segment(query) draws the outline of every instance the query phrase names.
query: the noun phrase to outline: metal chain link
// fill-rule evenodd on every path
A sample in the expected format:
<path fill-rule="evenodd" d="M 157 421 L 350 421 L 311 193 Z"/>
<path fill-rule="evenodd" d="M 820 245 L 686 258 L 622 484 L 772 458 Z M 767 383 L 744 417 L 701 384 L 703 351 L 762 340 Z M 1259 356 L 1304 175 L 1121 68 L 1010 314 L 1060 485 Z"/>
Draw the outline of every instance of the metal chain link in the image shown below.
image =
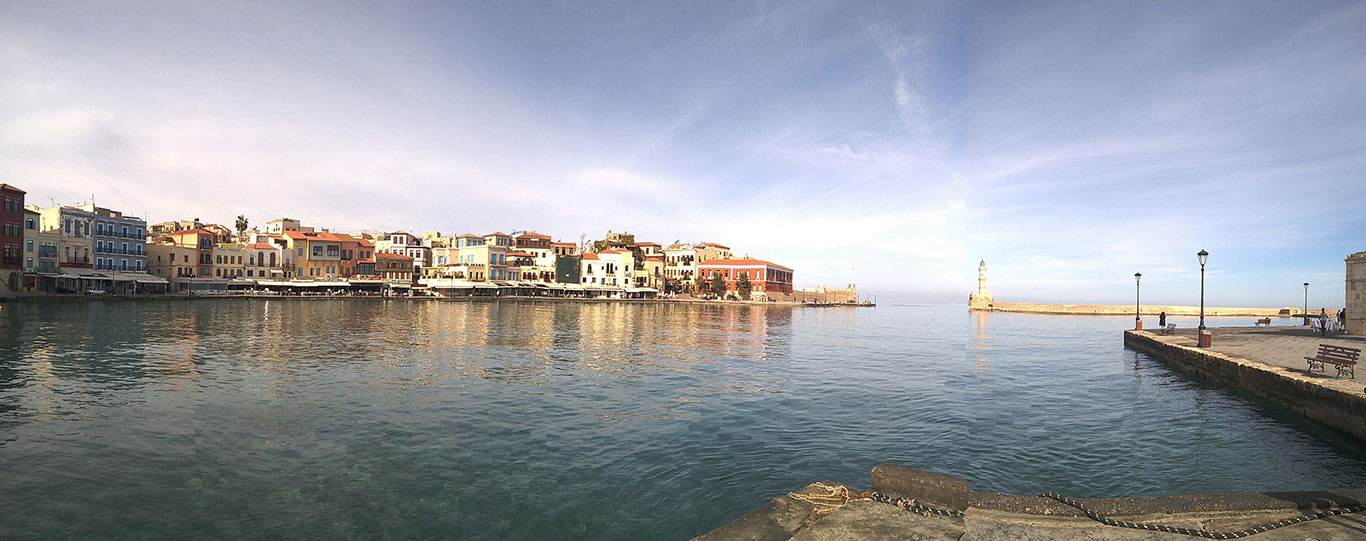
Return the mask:
<path fill-rule="evenodd" d="M 1306 514 L 1235 532 L 1211 532 L 1206 530 L 1137 522 L 1120 521 L 1092 511 L 1075 499 L 1063 497 L 1054 493 L 1042 493 L 1041 497 L 1049 498 L 1078 509 L 1091 519 L 1107 525 L 1126 528 L 1173 533 L 1210 539 L 1235 539 L 1245 537 L 1283 527 L 1319 519 L 1362 511 L 1366 506 L 1357 505 L 1347 506 L 1311 514 Z"/>
<path fill-rule="evenodd" d="M 931 515 L 937 515 L 958 518 L 963 517 L 963 513 L 955 510 L 948 510 L 931 507 L 924 505 L 913 499 L 908 500 L 900 497 L 893 498 L 889 496 L 876 491 L 871 491 L 865 494 L 871 499 L 878 502 L 891 504 L 908 511 L 928 516 Z"/>

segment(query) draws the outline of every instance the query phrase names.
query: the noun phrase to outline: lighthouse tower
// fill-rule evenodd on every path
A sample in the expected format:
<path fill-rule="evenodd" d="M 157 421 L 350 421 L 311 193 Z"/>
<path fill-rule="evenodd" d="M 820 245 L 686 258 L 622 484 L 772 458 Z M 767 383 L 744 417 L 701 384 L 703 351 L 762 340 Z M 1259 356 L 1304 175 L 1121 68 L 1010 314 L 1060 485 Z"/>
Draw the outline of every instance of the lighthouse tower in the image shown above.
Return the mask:
<path fill-rule="evenodd" d="M 976 292 L 970 293 L 969 300 L 969 309 L 975 309 L 988 310 L 994 307 L 992 296 L 990 292 L 986 290 L 985 281 L 986 283 L 986 266 L 984 258 L 979 264 L 979 268 L 978 287 Z"/>

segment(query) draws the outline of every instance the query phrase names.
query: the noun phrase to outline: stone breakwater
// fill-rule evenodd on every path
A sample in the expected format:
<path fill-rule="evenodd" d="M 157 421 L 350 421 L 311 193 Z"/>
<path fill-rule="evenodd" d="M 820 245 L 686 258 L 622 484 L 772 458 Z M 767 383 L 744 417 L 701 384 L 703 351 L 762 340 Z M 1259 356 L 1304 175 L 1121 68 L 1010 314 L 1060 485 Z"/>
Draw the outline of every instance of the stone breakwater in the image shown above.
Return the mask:
<path fill-rule="evenodd" d="M 1129 316 L 1135 315 L 1135 305 L 1044 304 L 1036 303 L 994 302 L 970 302 L 969 306 L 970 310 L 1004 312 L 1074 315 Z M 1208 317 L 1294 317 L 1302 314 L 1302 309 L 1295 307 L 1272 308 L 1232 307 L 1204 307 L 1204 314 Z M 1142 305 L 1139 313 L 1145 316 L 1156 316 L 1163 312 L 1170 316 L 1200 316 L 1200 306 Z M 1333 310 L 1329 316 L 1337 314 Z"/>
<path fill-rule="evenodd" d="M 1330 366 L 1327 374 L 1307 372 L 1303 357 L 1313 355 L 1319 343 L 1329 343 L 1362 349 L 1364 340 L 1351 336 L 1321 337 L 1301 327 L 1260 329 L 1221 328 L 1214 331 L 1212 348 L 1197 348 L 1193 331 L 1187 329 L 1170 336 L 1159 336 L 1149 332 L 1130 330 L 1124 332 L 1124 343 L 1126 347 L 1151 354 L 1177 370 L 1194 373 L 1222 384 L 1266 398 L 1319 423 L 1338 429 L 1366 442 L 1366 393 L 1360 380 L 1333 377 L 1334 371 Z"/>
<path fill-rule="evenodd" d="M 977 540 L 1065 539 L 1116 540 L 1188 540 L 1194 537 L 1177 533 L 1144 530 L 1106 525 L 1087 517 L 1077 508 L 1046 497 L 972 491 L 966 479 L 883 463 L 872 469 L 871 490 L 889 498 L 909 500 L 942 513 L 911 512 L 890 504 L 867 499 L 828 502 L 823 496 L 832 488 L 856 498 L 862 493 L 852 486 L 830 482 L 814 484 L 777 498 L 694 541 L 736 540 L 779 541 L 921 539 L 954 541 Z M 1144 497 L 1080 499 L 1075 502 L 1096 513 L 1122 521 L 1217 532 L 1238 532 L 1274 524 L 1286 525 L 1255 535 L 1255 539 L 1360 539 L 1364 519 L 1358 514 L 1341 514 L 1327 520 L 1296 521 L 1296 517 L 1327 511 L 1354 509 L 1366 501 L 1366 489 L 1305 492 L 1202 494 Z"/>

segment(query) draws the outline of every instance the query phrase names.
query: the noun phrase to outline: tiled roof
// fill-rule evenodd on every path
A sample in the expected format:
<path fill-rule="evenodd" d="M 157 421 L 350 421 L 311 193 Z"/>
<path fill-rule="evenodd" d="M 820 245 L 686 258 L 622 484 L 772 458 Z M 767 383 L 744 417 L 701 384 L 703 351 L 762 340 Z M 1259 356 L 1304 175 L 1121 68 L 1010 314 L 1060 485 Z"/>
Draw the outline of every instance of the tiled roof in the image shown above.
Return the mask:
<path fill-rule="evenodd" d="M 702 246 L 712 247 L 724 249 L 728 250 L 731 249 L 727 246 L 715 243 L 703 243 Z"/>
<path fill-rule="evenodd" d="M 547 235 L 536 233 L 526 233 L 518 236 L 519 239 L 524 238 L 550 239 L 551 237 Z"/>
<path fill-rule="evenodd" d="M 503 236 L 505 237 L 510 235 L 500 232 L 494 232 L 483 236 L 486 236 L 484 237 L 493 236 Z"/>
<path fill-rule="evenodd" d="M 8 190 L 20 193 L 26 193 L 25 191 L 18 188 L 14 186 L 8 184 L 0 183 L 0 190 Z"/>
<path fill-rule="evenodd" d="M 722 259 L 720 260 L 711 260 L 700 263 L 698 266 L 721 267 L 755 266 L 759 265 L 763 265 L 790 271 L 793 271 L 790 268 L 767 261 L 754 259 Z"/>
<path fill-rule="evenodd" d="M 582 255 L 582 259 L 587 260 L 598 260 L 599 258 L 597 254 L 591 253 L 586 253 Z"/>
<path fill-rule="evenodd" d="M 273 250 L 276 249 L 276 246 L 266 243 L 256 243 L 248 245 L 249 248 L 258 249 L 269 249 Z"/>
<path fill-rule="evenodd" d="M 651 242 L 639 242 L 634 245 L 637 246 L 660 246 L 659 244 Z"/>

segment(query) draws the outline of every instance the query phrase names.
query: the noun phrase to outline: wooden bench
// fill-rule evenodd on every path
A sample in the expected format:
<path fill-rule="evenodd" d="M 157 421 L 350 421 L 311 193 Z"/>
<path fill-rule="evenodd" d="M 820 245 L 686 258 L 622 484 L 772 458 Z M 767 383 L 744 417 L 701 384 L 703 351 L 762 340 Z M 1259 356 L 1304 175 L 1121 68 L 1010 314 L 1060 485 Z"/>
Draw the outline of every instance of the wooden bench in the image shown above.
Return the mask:
<path fill-rule="evenodd" d="M 1254 326 L 1265 326 L 1269 327 L 1271 324 L 1271 318 L 1265 318 L 1259 319 L 1254 322 Z"/>
<path fill-rule="evenodd" d="M 1326 371 L 1325 364 L 1334 364 L 1337 369 L 1337 377 L 1347 374 L 1354 380 L 1354 366 L 1358 361 L 1360 354 L 1360 349 L 1326 344 L 1320 344 L 1317 354 L 1312 357 L 1304 357 L 1309 366 L 1308 371 L 1312 372 L 1316 367 L 1321 370 Z"/>
<path fill-rule="evenodd" d="M 1171 323 L 1159 329 L 1159 334 L 1166 335 L 1171 335 L 1176 328 L 1176 323 Z"/>

